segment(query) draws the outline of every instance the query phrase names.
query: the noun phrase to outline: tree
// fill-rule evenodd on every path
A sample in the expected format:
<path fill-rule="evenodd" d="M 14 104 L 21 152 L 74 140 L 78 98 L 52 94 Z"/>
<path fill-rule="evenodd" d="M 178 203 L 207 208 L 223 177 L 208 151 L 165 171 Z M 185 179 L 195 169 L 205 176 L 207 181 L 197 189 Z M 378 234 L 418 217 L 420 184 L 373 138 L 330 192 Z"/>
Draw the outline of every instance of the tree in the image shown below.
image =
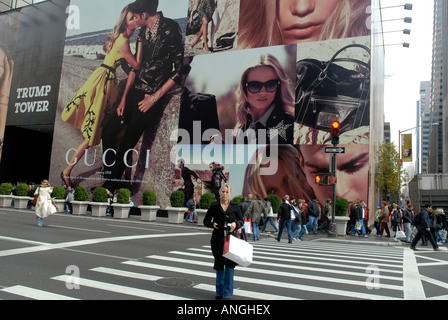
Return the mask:
<path fill-rule="evenodd" d="M 400 156 L 396 148 L 395 144 L 390 142 L 386 142 L 379 146 L 378 164 L 377 171 L 375 180 L 380 189 L 385 193 L 388 198 L 392 194 L 398 194 L 402 184 L 404 171 L 400 160 Z"/>

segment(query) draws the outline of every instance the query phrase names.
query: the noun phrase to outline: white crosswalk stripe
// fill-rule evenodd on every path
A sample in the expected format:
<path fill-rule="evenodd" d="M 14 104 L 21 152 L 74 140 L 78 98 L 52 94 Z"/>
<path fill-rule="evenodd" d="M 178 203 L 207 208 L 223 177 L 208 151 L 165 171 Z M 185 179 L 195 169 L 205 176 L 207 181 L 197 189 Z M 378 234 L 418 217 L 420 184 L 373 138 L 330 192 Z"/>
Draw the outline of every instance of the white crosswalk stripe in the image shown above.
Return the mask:
<path fill-rule="evenodd" d="M 81 287 L 84 286 L 113 292 L 138 297 L 150 299 L 161 300 L 190 300 L 190 299 L 173 295 L 166 294 L 135 288 L 119 285 L 103 282 L 82 278 L 81 278 L 79 283 Z M 66 282 L 68 276 L 63 275 L 61 276 L 54 277 L 50 279 Z"/>
<path fill-rule="evenodd" d="M 237 267 L 235 274 L 235 286 L 234 295 L 241 298 L 275 300 L 306 299 L 309 295 L 323 299 L 342 298 L 383 300 L 388 299 L 403 299 L 403 265 L 404 261 L 403 248 L 383 248 L 359 245 L 351 246 L 336 243 L 298 242 L 291 244 L 279 243 L 272 239 L 263 239 L 256 242 L 251 242 L 254 246 L 254 263 L 247 268 Z M 123 296 L 160 300 L 194 299 L 199 292 L 210 293 L 210 298 L 214 296 L 216 274 L 213 268 L 213 258 L 209 245 L 198 248 L 192 248 L 182 251 L 171 251 L 164 254 L 151 254 L 141 259 L 124 261 L 114 268 L 104 267 L 93 268 L 79 280 L 79 285 L 83 288 L 106 291 Z M 74 299 L 67 296 L 19 286 L 0 289 L 0 291 L 29 298 L 46 300 L 55 299 Z M 192 284 L 187 290 L 177 291 L 171 288 L 160 291 L 154 283 L 167 277 L 172 277 L 193 279 Z M 379 272 L 374 279 L 380 283 L 381 290 L 369 290 L 367 281 L 373 277 L 368 271 L 373 265 Z M 63 283 L 69 279 L 67 274 L 50 278 Z"/>
<path fill-rule="evenodd" d="M 31 299 L 38 300 L 77 300 L 77 299 L 69 297 L 62 295 L 52 293 L 41 290 L 31 288 L 24 286 L 17 285 L 17 286 L 10 287 L 1 289 L 0 291 L 24 297 Z"/>

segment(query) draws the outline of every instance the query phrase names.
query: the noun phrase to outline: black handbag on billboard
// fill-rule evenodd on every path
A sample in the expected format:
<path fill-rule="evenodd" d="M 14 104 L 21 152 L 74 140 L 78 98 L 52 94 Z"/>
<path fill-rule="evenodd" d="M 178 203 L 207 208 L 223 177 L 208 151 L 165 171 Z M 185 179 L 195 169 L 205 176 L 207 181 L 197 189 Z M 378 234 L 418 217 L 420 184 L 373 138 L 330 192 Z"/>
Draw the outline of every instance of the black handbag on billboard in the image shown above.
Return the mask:
<path fill-rule="evenodd" d="M 187 21 L 186 31 L 186 35 L 189 35 L 196 34 L 199 32 L 202 25 L 202 20 L 197 10 L 193 10 Z"/>
<path fill-rule="evenodd" d="M 296 62 L 296 91 L 295 120 L 299 123 L 319 130 L 330 131 L 332 122 L 336 120 L 340 122 L 342 132 L 369 125 L 370 121 L 370 61 L 365 62 L 357 59 L 344 57 L 337 58 L 344 51 L 351 48 L 360 48 L 366 51 L 370 60 L 370 49 L 364 45 L 352 44 L 344 47 L 337 51 L 329 61 L 321 61 L 314 59 L 306 59 Z M 353 65 L 352 69 L 348 69 L 340 65 L 340 63 Z"/>

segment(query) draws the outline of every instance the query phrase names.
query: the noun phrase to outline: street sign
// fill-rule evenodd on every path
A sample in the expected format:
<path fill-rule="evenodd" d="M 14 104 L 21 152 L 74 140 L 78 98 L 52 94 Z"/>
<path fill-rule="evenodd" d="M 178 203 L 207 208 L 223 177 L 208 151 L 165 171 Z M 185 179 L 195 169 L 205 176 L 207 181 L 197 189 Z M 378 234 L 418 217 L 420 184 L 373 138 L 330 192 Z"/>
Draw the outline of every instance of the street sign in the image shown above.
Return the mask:
<path fill-rule="evenodd" d="M 345 154 L 345 147 L 325 147 L 325 153 L 328 154 Z"/>

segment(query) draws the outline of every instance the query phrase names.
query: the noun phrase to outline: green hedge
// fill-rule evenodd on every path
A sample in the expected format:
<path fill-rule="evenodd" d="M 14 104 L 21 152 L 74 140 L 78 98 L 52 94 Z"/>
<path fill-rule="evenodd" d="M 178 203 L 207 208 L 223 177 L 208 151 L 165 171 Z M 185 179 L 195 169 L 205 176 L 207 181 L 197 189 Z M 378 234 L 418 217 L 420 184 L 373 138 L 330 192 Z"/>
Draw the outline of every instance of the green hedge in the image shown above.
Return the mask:
<path fill-rule="evenodd" d="M 200 199 L 200 203 L 199 205 L 200 209 L 208 209 L 215 200 L 215 195 L 212 193 L 206 193 L 202 195 Z"/>
<path fill-rule="evenodd" d="M 170 196 L 170 203 L 172 207 L 183 207 L 185 202 L 185 196 L 183 192 L 179 191 L 174 191 Z"/>
<path fill-rule="evenodd" d="M 81 186 L 79 186 L 75 188 L 74 199 L 76 201 L 87 201 L 89 197 L 89 195 L 86 188 Z"/>
<path fill-rule="evenodd" d="M 347 216 L 347 212 L 348 210 L 349 204 L 348 200 L 341 198 L 336 198 L 335 209 L 335 216 Z"/>
<path fill-rule="evenodd" d="M 2 183 L 0 186 L 0 194 L 3 195 L 10 195 L 12 191 L 12 184 L 10 183 Z"/>
<path fill-rule="evenodd" d="M 157 196 L 155 192 L 151 190 L 145 190 L 142 195 L 142 204 L 144 205 L 151 206 L 155 206 L 157 203 Z"/>
<path fill-rule="evenodd" d="M 52 193 L 52 197 L 56 199 L 64 199 L 65 197 L 65 188 L 62 186 L 55 186 Z"/>
<path fill-rule="evenodd" d="M 29 189 L 28 185 L 24 183 L 20 183 L 16 188 L 16 195 L 19 196 L 27 196 L 28 194 Z"/>
<path fill-rule="evenodd" d="M 129 189 L 124 188 L 120 188 L 117 193 L 117 203 L 122 204 L 129 204 L 129 201 L 131 193 Z"/>
<path fill-rule="evenodd" d="M 101 187 L 98 187 L 94 189 L 93 194 L 93 199 L 92 197 L 93 202 L 107 202 L 108 200 L 108 196 L 107 191 L 105 188 Z"/>

